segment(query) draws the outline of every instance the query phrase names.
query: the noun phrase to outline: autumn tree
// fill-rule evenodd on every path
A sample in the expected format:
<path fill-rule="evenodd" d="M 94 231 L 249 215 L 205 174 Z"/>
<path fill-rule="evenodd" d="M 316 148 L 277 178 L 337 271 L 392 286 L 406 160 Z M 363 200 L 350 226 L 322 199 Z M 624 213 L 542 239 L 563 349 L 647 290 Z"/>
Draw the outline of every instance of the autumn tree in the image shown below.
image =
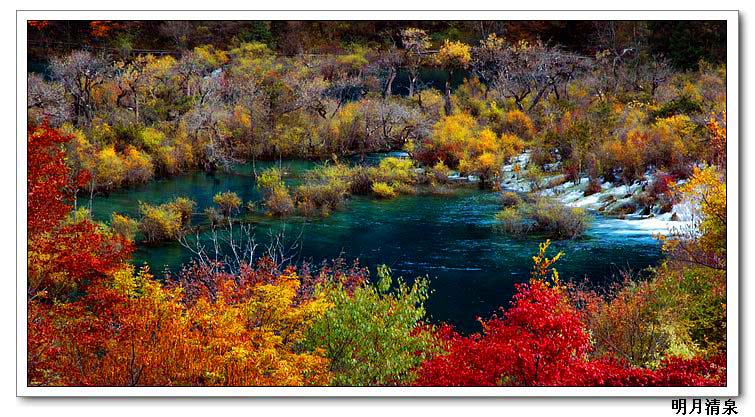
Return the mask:
<path fill-rule="evenodd" d="M 603 84 L 608 91 L 615 92 L 621 88 L 626 89 L 634 86 L 643 59 L 642 52 L 645 48 L 648 33 L 647 22 L 633 21 L 620 22 L 607 21 L 603 22 L 596 22 L 596 41 L 599 51 L 596 57 L 599 65 L 602 69 Z"/>
<path fill-rule="evenodd" d="M 259 269 L 247 268 L 239 277 L 200 269 L 187 269 L 182 274 L 195 276 L 191 282 L 184 281 L 165 287 L 155 280 L 147 269 L 136 271 L 131 266 L 113 272 L 108 279 L 89 287 L 85 295 L 73 302 L 47 307 L 33 305 L 30 309 L 29 383 L 33 385 L 154 386 L 283 386 L 325 385 L 329 382 L 328 360 L 318 351 L 302 351 L 298 348 L 308 327 L 330 306 L 323 298 L 301 291 L 301 279 L 292 268 L 278 273 L 260 264 Z"/>
<path fill-rule="evenodd" d="M 673 71 L 670 62 L 662 56 L 655 56 L 640 69 L 640 73 L 637 81 L 636 82 L 636 89 L 648 93 L 651 98 L 655 98 L 658 88 L 668 81 L 671 77 Z"/>
<path fill-rule="evenodd" d="M 581 57 L 563 51 L 559 48 L 546 46 L 542 42 L 530 43 L 526 41 L 511 44 L 493 34 L 483 41 L 474 50 L 474 70 L 488 81 L 491 89 L 495 91 L 502 97 L 513 99 L 518 109 L 530 111 L 548 94 L 552 92 L 557 98 L 566 93 L 564 85 L 575 77 L 578 73 L 586 68 L 587 62 Z M 529 99 L 529 104 L 525 107 L 525 99 Z"/>
<path fill-rule="evenodd" d="M 131 243 L 109 232 L 85 217 L 69 217 L 74 190 L 87 180 L 87 174 L 83 172 L 75 177 L 71 176 L 64 162 L 61 146 L 72 138 L 44 124 L 39 126 L 29 126 L 27 137 L 28 141 L 27 179 L 28 291 L 31 297 L 52 298 L 65 297 L 82 282 L 100 277 L 127 259 L 133 249 Z"/>
<path fill-rule="evenodd" d="M 675 188 L 682 198 L 699 207 L 692 215 L 692 224 L 688 227 L 675 230 L 667 240 L 664 245 L 665 250 L 671 253 L 672 257 L 682 262 L 703 266 L 723 271 L 726 271 L 727 249 L 727 204 L 725 175 L 714 166 L 710 166 L 702 169 L 695 167 L 691 178 L 685 183 Z"/>
<path fill-rule="evenodd" d="M 176 47 L 180 49 L 186 49 L 192 39 L 191 36 L 195 32 L 191 21 L 181 20 L 169 20 L 161 23 L 158 29 L 160 33 L 172 39 Z"/>
<path fill-rule="evenodd" d="M 381 90 L 383 98 L 390 98 L 393 93 L 393 84 L 397 76 L 399 71 L 404 64 L 406 58 L 399 50 L 394 47 L 379 52 L 372 66 L 376 71 L 381 82 Z M 413 96 L 413 90 L 411 94 Z"/>
<path fill-rule="evenodd" d="M 97 86 L 103 83 L 110 74 L 110 68 L 104 59 L 94 56 L 91 52 L 81 51 L 76 51 L 65 57 L 55 58 L 51 61 L 51 70 L 53 79 L 61 83 L 67 92 L 73 99 L 75 120 L 77 124 L 82 122 L 89 123 L 94 116 L 96 111 L 94 94 Z"/>
<path fill-rule="evenodd" d="M 444 44 L 437 53 L 436 62 L 448 72 L 445 84 L 445 111 L 446 115 L 452 114 L 451 93 L 451 80 L 455 71 L 466 69 L 471 61 L 471 50 L 469 46 L 461 42 L 446 40 Z"/>
<path fill-rule="evenodd" d="M 409 74 L 409 89 L 408 93 L 409 97 L 413 97 L 415 93 L 417 85 L 420 70 L 423 64 L 430 45 L 429 37 L 425 31 L 417 28 L 408 28 L 401 30 L 400 35 L 402 45 L 404 49 L 406 67 Z"/>
<path fill-rule="evenodd" d="M 39 124 L 46 120 L 51 126 L 58 126 L 64 122 L 69 120 L 71 115 L 71 104 L 69 96 L 66 94 L 62 84 L 55 82 L 49 82 L 43 79 L 43 77 L 37 74 L 29 74 L 27 82 L 27 113 L 31 122 Z"/>
<path fill-rule="evenodd" d="M 126 108 L 134 112 L 134 119 L 136 124 L 140 124 L 140 114 L 141 90 L 147 81 L 143 70 L 149 61 L 149 57 L 139 56 L 127 63 L 120 61 L 115 64 L 115 78 L 118 90 L 116 101 L 118 105 Z"/>
<path fill-rule="evenodd" d="M 727 140 L 726 125 L 726 112 L 724 112 L 718 117 L 711 116 L 706 123 L 706 127 L 708 131 L 708 142 L 710 145 L 711 155 L 709 163 L 716 165 L 720 170 L 725 171 L 726 169 Z"/>

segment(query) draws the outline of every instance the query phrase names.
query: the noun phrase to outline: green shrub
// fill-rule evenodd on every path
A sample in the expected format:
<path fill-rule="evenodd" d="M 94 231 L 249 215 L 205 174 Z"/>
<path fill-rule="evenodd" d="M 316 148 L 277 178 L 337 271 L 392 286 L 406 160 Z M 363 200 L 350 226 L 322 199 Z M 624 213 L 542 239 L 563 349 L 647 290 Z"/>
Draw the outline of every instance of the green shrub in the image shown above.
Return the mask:
<path fill-rule="evenodd" d="M 660 295 L 670 304 L 674 306 L 676 317 L 683 320 L 685 329 L 695 347 L 704 351 L 715 352 L 726 347 L 726 293 L 725 289 L 726 277 L 725 271 L 715 270 L 711 268 L 691 266 L 680 270 L 670 270 L 660 269 L 659 276 Z"/>
<path fill-rule="evenodd" d="M 665 263 L 657 269 L 649 280 L 636 280 L 625 276 L 625 284 L 606 299 L 597 298 L 587 310 L 586 322 L 590 331 L 595 337 L 595 349 L 593 355 L 598 357 L 619 354 L 631 363 L 640 366 L 655 366 L 666 355 L 687 357 L 700 356 L 725 350 L 726 340 L 726 311 L 725 272 L 699 266 L 686 265 L 681 268 L 670 263 Z"/>
<path fill-rule="evenodd" d="M 92 219 L 91 213 L 89 209 L 85 207 L 79 207 L 75 210 L 70 211 L 63 222 L 64 225 L 74 225 L 86 220 L 91 221 Z"/>
<path fill-rule="evenodd" d="M 358 287 L 351 291 L 336 283 L 327 284 L 322 290 L 333 306 L 308 329 L 305 345 L 310 349 L 322 348 L 329 360 L 333 376 L 331 383 L 337 386 L 359 386 L 408 385 L 414 380 L 417 367 L 427 358 L 438 351 L 430 332 L 424 330 L 422 323 L 425 317 L 424 303 L 428 294 L 428 280 L 418 277 L 411 286 L 399 278 L 395 289 L 391 292 L 392 280 L 389 269 L 385 265 L 378 267 L 376 283 Z"/>
<path fill-rule="evenodd" d="M 393 186 L 390 185 L 383 182 L 375 182 L 372 186 L 372 190 L 374 194 L 375 194 L 380 198 L 388 199 L 396 197 L 396 192 Z"/>
<path fill-rule="evenodd" d="M 124 237 L 129 240 L 133 241 L 135 238 L 139 228 L 139 223 L 138 221 L 127 216 L 116 213 L 112 213 L 111 220 L 111 228 L 118 234 Z"/>
<path fill-rule="evenodd" d="M 584 209 L 567 207 L 549 199 L 541 198 L 531 203 L 522 201 L 505 208 L 496 214 L 497 228 L 502 232 L 518 235 L 533 233 L 544 234 L 548 237 L 559 239 L 570 239 L 578 237 L 584 233 L 589 222 L 589 217 Z"/>
<path fill-rule="evenodd" d="M 501 203 L 504 208 L 512 207 L 517 205 L 521 203 L 522 199 L 519 195 L 514 192 L 505 192 L 501 194 Z"/>
<path fill-rule="evenodd" d="M 265 205 L 269 213 L 275 216 L 279 216 L 280 217 L 292 214 L 294 210 L 294 201 L 287 187 L 284 186 L 273 189 L 267 196 L 265 199 Z"/>
<path fill-rule="evenodd" d="M 416 181 L 416 174 L 414 170 L 414 164 L 412 160 L 407 158 L 402 158 L 388 157 L 381 160 L 374 175 L 374 180 L 377 181 L 389 183 L 402 183 L 411 184 Z"/>
<path fill-rule="evenodd" d="M 234 192 L 227 191 L 229 192 L 217 193 L 213 198 L 214 203 L 219 206 L 221 213 L 225 216 L 231 216 L 234 212 L 236 213 L 240 210 L 242 203 L 241 198 Z"/>
<path fill-rule="evenodd" d="M 683 95 L 663 104 L 660 109 L 652 112 L 651 116 L 656 119 L 665 118 L 680 114 L 692 115 L 702 112 L 702 104 L 686 95 Z"/>
<path fill-rule="evenodd" d="M 154 206 L 143 202 L 139 202 L 139 209 L 141 217 L 139 223 L 139 230 L 146 241 L 152 242 L 179 238 L 186 230 L 191 222 L 191 216 L 196 203 L 188 198 L 182 197 L 178 197 L 172 201 L 158 206 Z"/>
<path fill-rule="evenodd" d="M 155 151 L 162 143 L 165 139 L 165 134 L 159 130 L 151 127 L 148 127 L 141 130 L 138 135 L 139 140 L 141 147 L 149 151 Z"/>
<path fill-rule="evenodd" d="M 262 171 L 257 177 L 257 187 L 262 192 L 265 206 L 269 214 L 276 216 L 286 216 L 292 214 L 295 206 L 289 190 L 283 181 L 282 177 L 282 173 L 280 169 L 273 167 Z"/>
<path fill-rule="evenodd" d="M 352 171 L 348 166 L 341 164 L 332 165 L 319 167 L 306 173 L 305 178 L 305 183 L 297 188 L 296 195 L 297 206 L 299 207 L 303 215 L 311 216 L 316 214 L 318 210 L 323 214 L 327 214 L 331 211 L 341 208 L 351 191 L 351 179 Z"/>
<path fill-rule="evenodd" d="M 136 124 L 116 124 L 113 128 L 113 134 L 116 140 L 122 143 L 134 145 L 136 144 L 140 144 L 141 140 L 140 138 L 141 130 L 140 126 Z"/>
<path fill-rule="evenodd" d="M 661 299 L 656 283 L 652 281 L 637 281 L 625 276 L 625 284 L 614 294 L 610 294 L 607 300 L 594 301 L 586 316 L 586 322 L 595 341 L 593 357 L 610 357 L 619 354 L 621 358 L 636 366 L 654 366 L 674 344 L 675 335 L 674 325 L 666 321 L 664 312 L 672 306 Z"/>

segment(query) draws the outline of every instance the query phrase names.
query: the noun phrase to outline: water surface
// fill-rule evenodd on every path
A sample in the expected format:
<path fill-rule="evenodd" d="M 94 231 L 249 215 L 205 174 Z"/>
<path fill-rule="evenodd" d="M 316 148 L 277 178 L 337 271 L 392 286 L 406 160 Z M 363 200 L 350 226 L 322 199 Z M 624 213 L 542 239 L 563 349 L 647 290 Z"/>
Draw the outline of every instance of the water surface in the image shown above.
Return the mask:
<path fill-rule="evenodd" d="M 403 196 L 386 201 L 357 196 L 348 202 L 346 209 L 323 219 L 292 218 L 281 220 L 258 216 L 256 223 L 256 239 L 263 244 L 270 233 L 284 231 L 290 242 L 297 238 L 301 246 L 296 252 L 296 261 L 309 261 L 315 264 L 341 256 L 349 260 L 357 259 L 373 271 L 378 264 L 388 264 L 396 274 L 410 279 L 417 276 L 428 276 L 431 281 L 431 295 L 426 307 L 432 320 L 452 323 L 464 330 L 477 330 L 476 316 L 489 317 L 500 306 L 506 306 L 511 298 L 514 283 L 526 281 L 541 238 L 514 238 L 494 231 L 494 214 L 500 209 L 497 194 L 475 189 L 462 189 L 449 196 L 427 195 Z M 554 242 L 553 247 L 566 253 L 557 265 L 563 279 L 588 279 L 595 285 L 603 284 L 619 271 L 627 269 L 639 270 L 657 264 L 661 251 L 656 240 L 636 223 L 597 217 L 583 239 Z M 259 201 L 261 197 L 254 183 L 251 166 L 246 165 L 230 173 L 207 174 L 198 172 L 152 182 L 137 188 L 97 197 L 93 204 L 93 213 L 96 219 L 107 220 L 113 211 L 137 217 L 139 200 L 157 205 L 178 196 L 187 196 L 196 201 L 199 207 L 193 223 L 205 222 L 201 210 L 212 205 L 212 198 L 217 192 L 234 191 L 245 201 Z M 167 243 L 156 246 L 140 245 L 133 262 L 149 264 L 153 271 L 174 270 L 191 259 L 191 253 L 177 243 Z M 289 161 L 282 164 L 289 173 L 291 185 L 300 182 L 302 173 L 313 166 L 311 162 Z"/>

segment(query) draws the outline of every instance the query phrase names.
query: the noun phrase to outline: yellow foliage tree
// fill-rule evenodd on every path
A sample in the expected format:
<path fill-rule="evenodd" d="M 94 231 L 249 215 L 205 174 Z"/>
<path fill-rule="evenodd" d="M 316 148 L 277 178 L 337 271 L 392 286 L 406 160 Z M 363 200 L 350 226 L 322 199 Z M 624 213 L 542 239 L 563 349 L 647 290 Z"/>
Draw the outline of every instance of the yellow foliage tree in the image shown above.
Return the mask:
<path fill-rule="evenodd" d="M 448 74 L 445 84 L 445 111 L 446 115 L 450 115 L 452 111 L 451 98 L 451 80 L 455 71 L 467 68 L 471 61 L 471 49 L 469 45 L 458 41 L 452 41 L 446 40 L 436 56 L 436 61 L 439 65 L 447 70 Z"/>
<path fill-rule="evenodd" d="M 666 250 L 672 252 L 680 260 L 724 270 L 726 269 L 727 221 L 726 181 L 724 174 L 711 165 L 702 169 L 695 167 L 692 175 L 688 181 L 680 186 L 675 187 L 678 192 L 682 194 L 682 198 L 700 207 L 700 215 L 693 218 L 692 230 L 680 231 L 665 243 Z"/>
<path fill-rule="evenodd" d="M 117 187 L 124 181 L 126 170 L 125 164 L 121 156 L 117 154 L 113 145 L 109 145 L 98 152 L 96 161 L 95 172 L 95 176 L 96 182 L 100 187 L 110 189 Z"/>

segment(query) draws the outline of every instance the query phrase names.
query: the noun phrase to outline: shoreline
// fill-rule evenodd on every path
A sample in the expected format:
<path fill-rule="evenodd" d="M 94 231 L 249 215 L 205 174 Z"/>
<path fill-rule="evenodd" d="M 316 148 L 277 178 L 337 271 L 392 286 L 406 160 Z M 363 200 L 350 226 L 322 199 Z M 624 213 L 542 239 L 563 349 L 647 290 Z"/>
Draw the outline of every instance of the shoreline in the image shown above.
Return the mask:
<path fill-rule="evenodd" d="M 527 166 L 530 160 L 531 150 L 526 150 L 502 167 L 503 177 L 500 183 L 502 192 L 533 193 L 541 196 L 554 198 L 567 207 L 578 208 L 630 225 L 634 229 L 655 235 L 661 234 L 667 235 L 677 230 L 693 227 L 695 214 L 699 207 L 692 202 L 684 201 L 673 204 L 669 210 L 662 211 L 658 204 L 649 206 L 638 203 L 637 198 L 656 178 L 655 173 L 647 171 L 642 178 L 629 185 L 618 182 L 614 183 L 601 181 L 600 185 L 601 191 L 585 196 L 585 191 L 590 179 L 585 176 L 580 178 L 578 182 L 566 181 L 564 174 L 556 173 L 560 163 L 548 164 L 546 175 L 540 182 L 545 185 L 533 190 L 533 180 L 527 177 Z"/>

